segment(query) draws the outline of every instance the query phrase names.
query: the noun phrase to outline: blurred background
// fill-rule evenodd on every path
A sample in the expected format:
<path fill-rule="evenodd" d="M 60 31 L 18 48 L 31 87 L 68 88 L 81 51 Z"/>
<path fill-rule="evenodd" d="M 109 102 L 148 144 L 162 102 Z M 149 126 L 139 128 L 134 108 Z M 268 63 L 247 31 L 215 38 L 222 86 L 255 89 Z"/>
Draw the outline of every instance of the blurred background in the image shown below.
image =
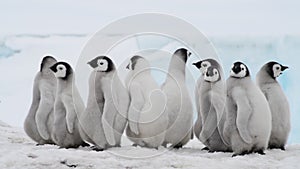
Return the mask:
<path fill-rule="evenodd" d="M 182 19 L 191 24 L 204 34 L 213 44 L 224 67 L 226 78 L 233 62 L 240 60 L 244 62 L 249 66 L 253 79 L 260 67 L 268 61 L 274 60 L 291 67 L 278 79 L 289 99 L 291 110 L 292 129 L 289 140 L 289 144 L 300 143 L 300 103 L 300 73 L 300 24 L 299 20 L 300 12 L 300 1 L 295 0 L 275 1 L 267 0 L 263 1 L 255 0 L 247 0 L 243 1 L 233 0 L 222 1 L 215 0 L 205 1 L 193 0 L 185 2 L 178 0 L 169 0 L 165 1 L 151 0 L 140 1 L 136 0 L 122 1 L 94 1 L 82 2 L 71 0 L 55 0 L 47 1 L 29 0 L 25 1 L 9 0 L 1 0 L 0 5 L 0 78 L 0 120 L 14 126 L 22 127 L 31 103 L 33 79 L 38 70 L 41 59 L 45 54 L 52 54 L 59 60 L 64 60 L 69 62 L 75 67 L 78 58 L 84 46 L 97 31 L 109 24 L 124 17 L 147 12 L 168 14 Z M 114 53 L 120 53 L 127 57 L 136 51 L 150 48 L 163 50 L 171 52 L 181 44 L 172 39 L 154 36 L 136 36 L 121 43 L 119 47 L 115 49 Z M 191 76 L 188 80 L 189 89 L 193 98 L 193 83 L 200 76 L 196 69 L 190 67 Z M 81 89 L 81 93 L 85 101 L 87 89 Z M 163 76 L 157 75 L 157 82 L 162 82 Z M 166 57 L 163 65 L 167 65 L 170 57 Z M 192 56 L 192 61 L 197 60 L 197 56 Z"/>

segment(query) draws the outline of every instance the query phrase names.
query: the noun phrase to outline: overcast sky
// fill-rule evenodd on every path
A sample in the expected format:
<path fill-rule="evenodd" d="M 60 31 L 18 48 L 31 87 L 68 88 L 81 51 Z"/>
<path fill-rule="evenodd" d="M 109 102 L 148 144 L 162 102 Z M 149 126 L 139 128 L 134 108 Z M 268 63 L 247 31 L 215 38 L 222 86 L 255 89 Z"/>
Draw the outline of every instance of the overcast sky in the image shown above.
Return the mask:
<path fill-rule="evenodd" d="M 22 1 L 16 0 L 0 0 L 0 18 L 1 24 L 0 31 L 0 35 L 28 33 L 40 34 L 49 33 L 80 33 L 89 34 L 93 33 L 109 23 L 123 17 L 145 12 L 156 12 L 170 14 L 181 18 L 196 26 L 200 30 L 206 34 L 211 35 L 249 35 L 254 34 L 265 35 L 300 34 L 300 1 L 296 0 L 284 0 L 280 1 L 268 0 L 260 1 L 262 0 L 214 0 L 204 1 L 200 0 L 189 1 L 171 0 L 167 1 L 153 0 L 140 0 L 120 1 L 112 0 L 105 2 L 89 0 L 91 1 L 58 0 L 45 1 L 33 0 Z"/>

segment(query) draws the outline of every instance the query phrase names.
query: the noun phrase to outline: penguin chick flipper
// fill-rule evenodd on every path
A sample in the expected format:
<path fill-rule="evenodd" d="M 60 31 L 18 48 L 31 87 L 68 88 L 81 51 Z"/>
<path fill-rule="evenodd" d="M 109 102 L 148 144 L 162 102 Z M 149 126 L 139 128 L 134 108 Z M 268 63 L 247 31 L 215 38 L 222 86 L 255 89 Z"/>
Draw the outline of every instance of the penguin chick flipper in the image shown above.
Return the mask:
<path fill-rule="evenodd" d="M 29 110 L 28 116 L 27 116 L 25 121 L 24 124 L 24 128 L 27 134 L 28 129 L 29 130 L 31 130 L 29 126 L 29 124 L 33 123 L 30 118 L 27 117 L 31 115 L 36 115 L 37 110 L 38 110 L 40 99 L 40 92 L 38 87 L 38 83 L 36 81 L 38 80 L 35 80 L 33 88 L 33 96 L 32 103 Z M 36 78 L 37 79 L 38 75 Z"/>
<path fill-rule="evenodd" d="M 203 124 L 202 129 L 200 135 L 200 139 L 203 143 L 207 141 L 212 135 L 217 128 L 217 124 L 216 126 L 215 121 L 217 121 L 217 117 L 214 113 L 210 112 L 208 112 L 207 115 L 206 119 L 205 117 L 204 126 Z"/>
<path fill-rule="evenodd" d="M 103 112 L 102 121 L 103 128 L 106 139 L 108 141 L 109 145 L 115 145 L 116 143 L 114 135 L 114 130 L 113 125 L 114 127 L 114 121 L 116 117 L 117 113 L 117 111 L 113 102 L 113 100 L 105 100 Z"/>
<path fill-rule="evenodd" d="M 215 94 L 212 93 L 212 102 L 214 109 L 215 107 L 217 118 L 217 127 L 221 137 L 222 140 L 228 147 L 229 145 L 225 139 L 224 138 L 223 133 L 224 129 L 225 115 L 225 104 L 226 106 L 225 99 L 225 93 L 223 97 L 219 95 Z"/>
<path fill-rule="evenodd" d="M 238 88 L 234 90 L 232 94 L 233 98 L 236 102 L 237 106 L 237 117 L 236 122 L 239 133 L 243 140 L 244 141 L 249 144 L 253 143 L 252 142 L 252 138 L 249 132 L 248 127 L 250 117 L 252 110 L 251 106 L 247 97 L 247 95 L 245 91 L 239 88 Z"/>
<path fill-rule="evenodd" d="M 64 102 L 66 109 L 66 117 L 67 129 L 70 134 L 73 134 L 75 126 L 75 123 L 77 118 L 77 114 L 79 113 L 81 113 L 76 111 L 75 106 L 72 99 L 68 99 Z"/>
<path fill-rule="evenodd" d="M 47 123 L 49 116 L 53 109 L 53 104 L 50 99 L 51 99 L 52 95 L 49 91 L 42 90 L 41 94 L 41 98 L 39 106 L 37 110 L 36 117 L 36 122 L 38 131 L 42 138 L 46 140 L 49 140 L 50 138 L 49 129 L 48 131 Z"/>
<path fill-rule="evenodd" d="M 225 122 L 223 133 L 222 131 L 222 140 L 224 141 L 225 145 L 229 146 L 230 148 L 231 144 L 230 137 L 229 138 L 230 134 L 229 132 L 228 125 L 227 127 Z"/>
<path fill-rule="evenodd" d="M 140 116 L 140 114 L 144 104 L 144 98 L 141 90 L 139 84 L 135 83 L 132 83 L 130 86 L 130 90 L 131 102 L 129 107 L 128 116 L 129 127 L 132 132 L 137 135 L 139 135 L 139 131 L 138 124 Z"/>

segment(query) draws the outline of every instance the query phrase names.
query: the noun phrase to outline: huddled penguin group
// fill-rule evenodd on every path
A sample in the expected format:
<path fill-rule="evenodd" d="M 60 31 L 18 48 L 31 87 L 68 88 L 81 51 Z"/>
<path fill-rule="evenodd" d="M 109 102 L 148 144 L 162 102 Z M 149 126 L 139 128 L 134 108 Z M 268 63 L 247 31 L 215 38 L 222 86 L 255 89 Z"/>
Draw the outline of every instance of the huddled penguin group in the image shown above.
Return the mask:
<path fill-rule="evenodd" d="M 55 144 L 62 148 L 76 148 L 80 146 L 90 146 L 93 150 L 102 151 L 112 147 L 120 147 L 122 137 L 125 132 L 129 140 L 136 146 L 158 149 L 161 146 L 180 149 L 196 136 L 206 147 L 202 149 L 211 152 L 233 152 L 233 157 L 253 153 L 264 155 L 267 148 L 284 150 L 290 130 L 290 113 L 288 101 L 277 79 L 288 67 L 275 62 L 270 62 L 264 65 L 256 75 L 256 84 L 252 81 L 249 68 L 243 62 L 235 62 L 230 71 L 230 76 L 226 81 L 223 68 L 220 63 L 214 59 L 205 59 L 192 64 L 199 70 L 200 76 L 195 87 L 195 104 L 198 116 L 195 123 L 193 117 L 193 103 L 188 91 L 186 83 L 186 63 L 192 52 L 184 48 L 179 48 L 173 53 L 165 82 L 160 87 L 151 74 L 151 67 L 149 61 L 141 55 L 132 56 L 127 66 L 128 72 L 124 86 L 118 74 L 117 69 L 112 59 L 107 56 L 98 56 L 87 63 L 92 69 L 89 80 L 89 92 L 86 107 L 75 84 L 75 72 L 67 62 L 57 61 L 53 56 L 47 56 L 42 59 L 40 69 L 35 78 L 33 88 L 33 100 L 28 115 L 25 120 L 24 127 L 26 134 L 39 145 L 48 144 Z"/>

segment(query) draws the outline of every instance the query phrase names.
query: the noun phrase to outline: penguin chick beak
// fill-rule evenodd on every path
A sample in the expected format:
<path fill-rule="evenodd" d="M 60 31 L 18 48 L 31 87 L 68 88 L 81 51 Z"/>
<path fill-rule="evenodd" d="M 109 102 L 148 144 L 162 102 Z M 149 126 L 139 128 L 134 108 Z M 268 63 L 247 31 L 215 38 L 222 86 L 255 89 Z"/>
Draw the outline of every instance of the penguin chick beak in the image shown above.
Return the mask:
<path fill-rule="evenodd" d="M 129 63 L 126 67 L 126 69 L 129 69 Z"/>
<path fill-rule="evenodd" d="M 93 68 L 96 68 L 98 66 L 93 60 L 86 63 L 88 64 L 88 65 Z"/>
<path fill-rule="evenodd" d="M 50 67 L 50 70 L 55 73 L 56 71 L 56 66 L 54 65 Z"/>
<path fill-rule="evenodd" d="M 192 53 L 188 51 L 188 56 L 189 58 L 192 54 Z"/>
<path fill-rule="evenodd" d="M 289 67 L 287 66 L 282 66 L 282 71 L 283 71 L 287 69 L 289 69 Z"/>
<path fill-rule="evenodd" d="M 206 76 L 209 77 L 210 75 L 208 71 L 206 71 Z"/>
<path fill-rule="evenodd" d="M 193 65 L 199 69 L 201 68 L 201 62 L 195 62 L 197 63 L 192 63 L 192 65 Z"/>
<path fill-rule="evenodd" d="M 214 75 L 213 71 L 206 71 L 206 76 L 209 77 L 213 77 Z"/>

